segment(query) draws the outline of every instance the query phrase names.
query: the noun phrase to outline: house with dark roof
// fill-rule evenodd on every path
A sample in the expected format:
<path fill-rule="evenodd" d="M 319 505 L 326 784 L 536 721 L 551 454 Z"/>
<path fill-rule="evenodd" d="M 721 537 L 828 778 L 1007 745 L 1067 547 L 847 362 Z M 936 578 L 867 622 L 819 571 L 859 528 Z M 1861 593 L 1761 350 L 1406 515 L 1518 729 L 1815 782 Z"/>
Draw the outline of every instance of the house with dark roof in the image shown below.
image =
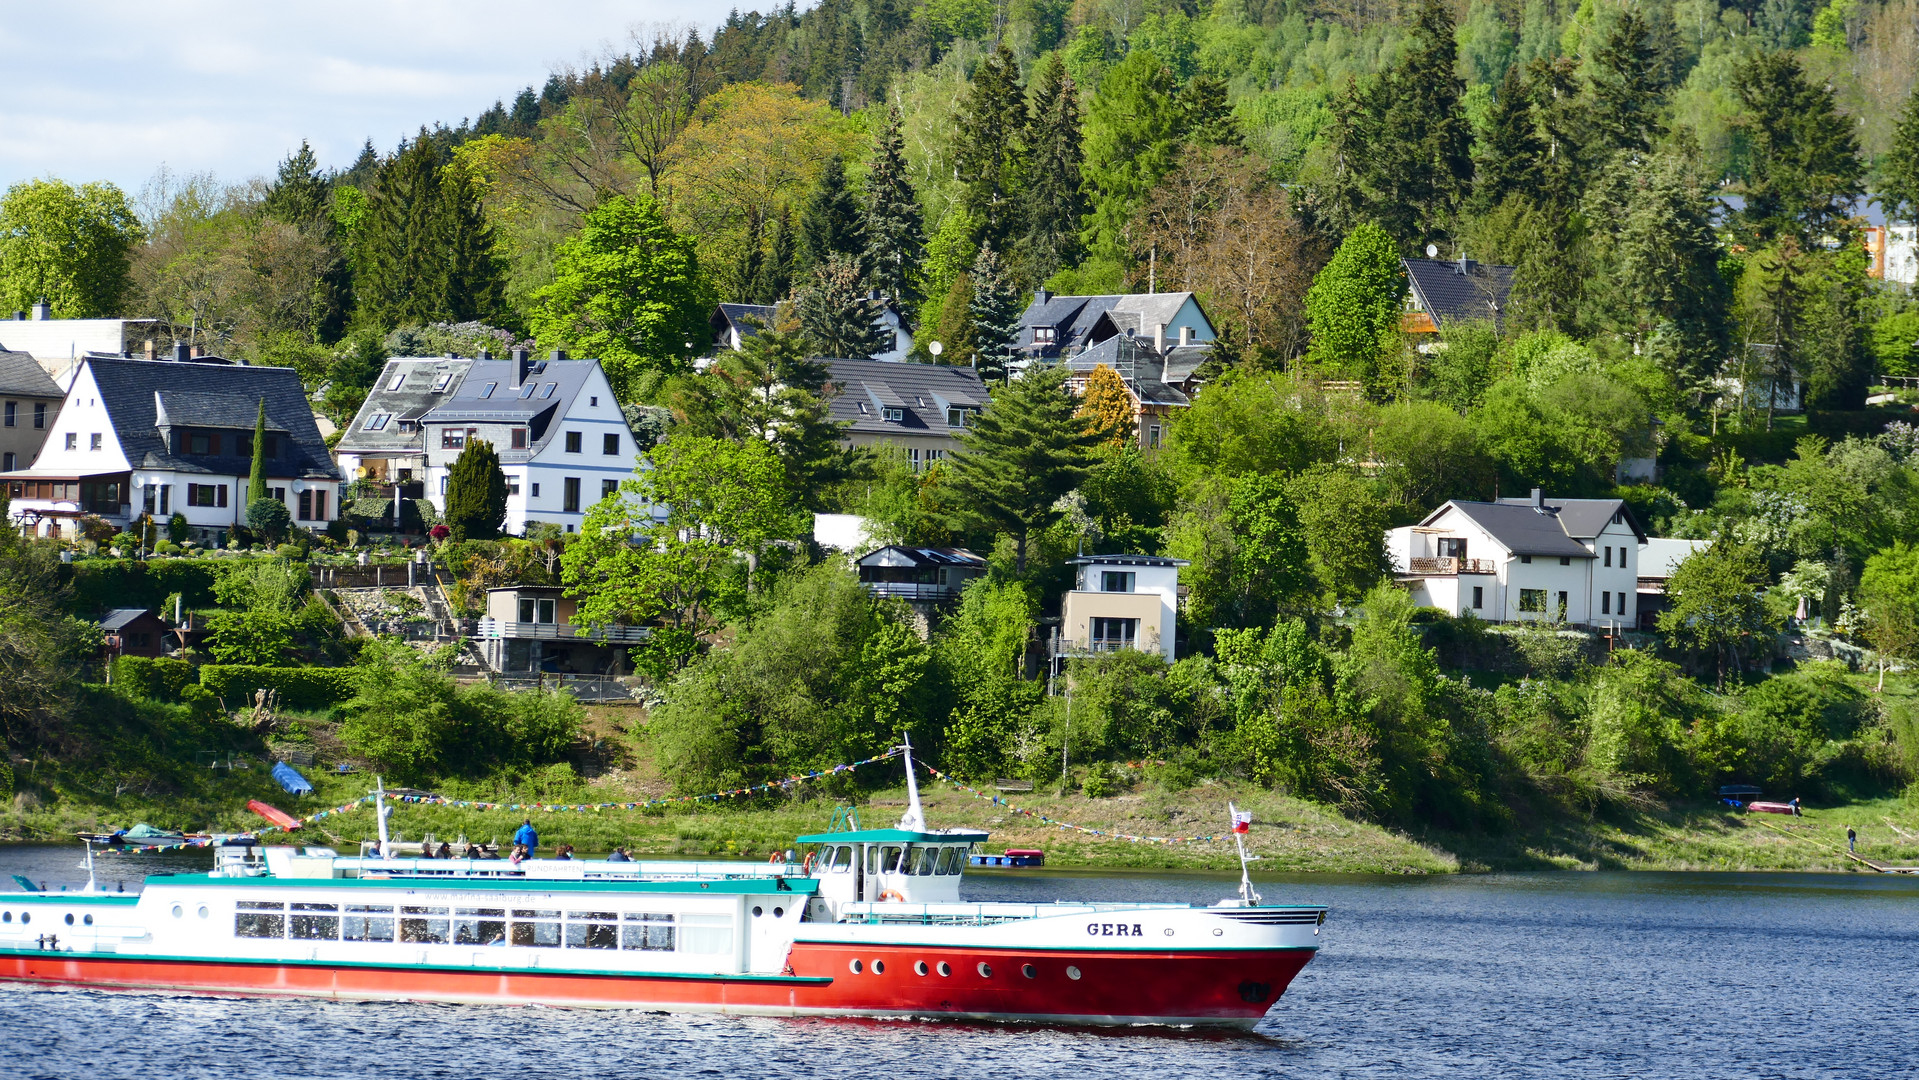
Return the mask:
<path fill-rule="evenodd" d="M 64 397 L 62 390 L 30 353 L 23 352 L 0 352 L 0 472 L 9 472 L 32 466 L 45 443 Z"/>
<path fill-rule="evenodd" d="M 1405 311 L 1402 317 L 1402 330 L 1408 333 L 1438 333 L 1448 328 L 1475 321 L 1490 321 L 1502 325 L 1511 290 L 1513 267 L 1487 264 L 1462 258 L 1455 261 L 1428 259 L 1402 259 L 1409 285 Z"/>
<path fill-rule="evenodd" d="M 1119 374 L 1134 402 L 1139 431 L 1138 443 L 1143 450 L 1159 448 L 1172 411 L 1186 407 L 1199 382 L 1197 375 L 1217 334 L 1194 294 L 1185 292 L 1058 297 L 1041 287 L 1021 317 L 1018 350 L 1032 362 L 1062 362 L 1072 372 L 1068 386 L 1081 394 L 1092 371 L 1103 363 Z"/>
<path fill-rule="evenodd" d="M 1619 499 L 1547 499 L 1539 488 L 1527 498 L 1483 502 L 1451 500 L 1417 524 L 1388 531 L 1385 542 L 1399 580 L 1418 603 L 1459 616 L 1467 614 L 1492 622 L 1537 622 L 1627 629 L 1637 625 L 1638 569 L 1650 539 L 1629 506 Z"/>
<path fill-rule="evenodd" d="M 153 658 L 163 656 L 171 629 L 151 610 L 142 608 L 109 609 L 98 622 L 102 632 L 102 659 L 110 660 L 122 655 Z"/>
<path fill-rule="evenodd" d="M 891 445 L 903 450 L 916 471 L 961 449 L 957 436 L 991 399 L 975 368 L 872 360 L 830 359 L 821 361 L 828 369 L 829 420 L 843 425 L 843 441 L 854 446 Z"/>
<path fill-rule="evenodd" d="M 244 523 L 257 415 L 262 402 L 266 411 L 264 458 L 270 495 L 286 504 L 295 525 L 318 528 L 337 516 L 342 478 L 319 433 L 298 373 L 286 368 L 90 356 L 82 359 L 37 461 L 28 469 L 0 473 L 12 496 L 11 518 L 46 536 L 77 536 L 78 519 L 92 514 L 121 527 L 146 512 L 160 518 L 183 514 L 195 539 L 222 543 L 233 526 Z"/>
<path fill-rule="evenodd" d="M 0 350 L 29 353 L 40 367 L 63 388 L 69 384 L 81 361 L 90 356 L 155 359 L 163 350 L 167 337 L 159 320 L 134 318 L 55 319 L 49 302 L 42 299 L 30 309 L 11 312 L 10 317 L 0 316 Z"/>
<path fill-rule="evenodd" d="M 403 496 L 417 498 L 423 496 L 426 465 L 426 441 L 421 419 L 438 404 L 448 400 L 458 390 L 474 360 L 457 357 L 389 357 L 358 412 L 335 447 L 335 453 L 348 480 L 366 480 L 382 485 L 403 484 Z"/>

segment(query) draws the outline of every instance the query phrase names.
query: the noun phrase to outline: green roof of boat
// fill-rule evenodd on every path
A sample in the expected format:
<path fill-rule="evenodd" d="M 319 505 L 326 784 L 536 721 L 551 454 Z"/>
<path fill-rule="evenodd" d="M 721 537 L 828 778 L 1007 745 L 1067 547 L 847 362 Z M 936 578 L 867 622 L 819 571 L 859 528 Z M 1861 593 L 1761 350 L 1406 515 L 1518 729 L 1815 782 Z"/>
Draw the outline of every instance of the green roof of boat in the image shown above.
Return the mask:
<path fill-rule="evenodd" d="M 799 843 L 915 843 L 924 844 L 985 842 L 989 836 L 988 832 L 963 830 L 940 832 L 921 832 L 899 829 L 867 829 L 804 835 L 796 838 Z"/>

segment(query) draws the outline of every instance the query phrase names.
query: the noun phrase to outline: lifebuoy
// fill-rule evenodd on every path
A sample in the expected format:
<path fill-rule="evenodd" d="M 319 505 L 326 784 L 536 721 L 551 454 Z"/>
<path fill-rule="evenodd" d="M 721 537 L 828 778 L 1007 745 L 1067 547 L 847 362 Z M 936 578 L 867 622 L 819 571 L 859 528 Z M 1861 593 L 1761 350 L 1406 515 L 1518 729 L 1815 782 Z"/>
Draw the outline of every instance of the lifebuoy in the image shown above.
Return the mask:
<path fill-rule="evenodd" d="M 815 853 L 809 852 L 805 857 L 802 864 L 802 875 L 807 877 L 811 875 L 815 862 Z"/>
<path fill-rule="evenodd" d="M 879 898 L 882 901 L 888 901 L 905 902 L 906 898 L 902 893 L 896 890 L 888 889 L 881 892 Z"/>
<path fill-rule="evenodd" d="M 769 857 L 768 861 L 769 865 L 777 865 L 786 862 L 784 854 L 776 849 Z"/>

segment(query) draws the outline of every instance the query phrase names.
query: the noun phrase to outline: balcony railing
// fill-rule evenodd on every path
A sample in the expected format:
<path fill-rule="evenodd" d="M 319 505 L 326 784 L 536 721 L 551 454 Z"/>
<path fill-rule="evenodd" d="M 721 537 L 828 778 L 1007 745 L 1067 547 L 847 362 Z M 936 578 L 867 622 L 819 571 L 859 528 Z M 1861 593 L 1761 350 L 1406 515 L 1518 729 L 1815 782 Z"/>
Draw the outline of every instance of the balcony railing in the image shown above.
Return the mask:
<path fill-rule="evenodd" d="M 483 639 L 587 640 L 612 643 L 636 643 L 646 641 L 651 635 L 651 627 L 615 626 L 603 626 L 596 629 L 567 623 L 549 623 L 506 621 L 484 618 L 478 623 L 478 636 Z"/>
<path fill-rule="evenodd" d="M 1450 557 L 1414 557 L 1410 559 L 1412 575 L 1442 576 L 1462 574 L 1496 574 L 1496 565 L 1493 560 Z"/>
<path fill-rule="evenodd" d="M 860 585 L 876 596 L 925 601 L 948 600 L 959 597 L 959 589 L 951 585 L 936 583 L 891 582 L 867 581 Z"/>

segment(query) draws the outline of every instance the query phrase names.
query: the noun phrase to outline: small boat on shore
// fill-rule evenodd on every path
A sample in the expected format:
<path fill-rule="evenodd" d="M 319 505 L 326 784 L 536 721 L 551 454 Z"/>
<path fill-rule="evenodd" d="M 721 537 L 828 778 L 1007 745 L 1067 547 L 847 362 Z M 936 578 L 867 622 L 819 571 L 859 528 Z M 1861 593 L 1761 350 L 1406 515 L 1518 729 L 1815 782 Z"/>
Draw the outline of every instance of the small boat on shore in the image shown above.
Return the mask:
<path fill-rule="evenodd" d="M 1044 866 L 1044 853 L 1036 849 L 1006 849 L 1004 853 L 999 855 L 976 852 L 969 855 L 970 866 L 981 867 L 1035 868 Z"/>
<path fill-rule="evenodd" d="M 359 858 L 316 846 L 265 846 L 250 838 L 222 839 L 209 874 L 152 874 L 138 893 L 0 893 L 0 981 L 217 995 L 296 995 L 343 999 L 620 1007 L 729 1013 L 1250 1028 L 1317 952 L 1325 906 L 1263 904 L 1243 866 L 1239 895 L 1209 906 L 1134 902 L 978 903 L 960 899 L 961 874 L 987 833 L 926 827 L 907 747 L 909 807 L 897 826 L 799 836 L 806 853 L 776 853 L 771 863 L 399 858 L 386 838 L 390 807 L 376 788 L 379 845 Z"/>

